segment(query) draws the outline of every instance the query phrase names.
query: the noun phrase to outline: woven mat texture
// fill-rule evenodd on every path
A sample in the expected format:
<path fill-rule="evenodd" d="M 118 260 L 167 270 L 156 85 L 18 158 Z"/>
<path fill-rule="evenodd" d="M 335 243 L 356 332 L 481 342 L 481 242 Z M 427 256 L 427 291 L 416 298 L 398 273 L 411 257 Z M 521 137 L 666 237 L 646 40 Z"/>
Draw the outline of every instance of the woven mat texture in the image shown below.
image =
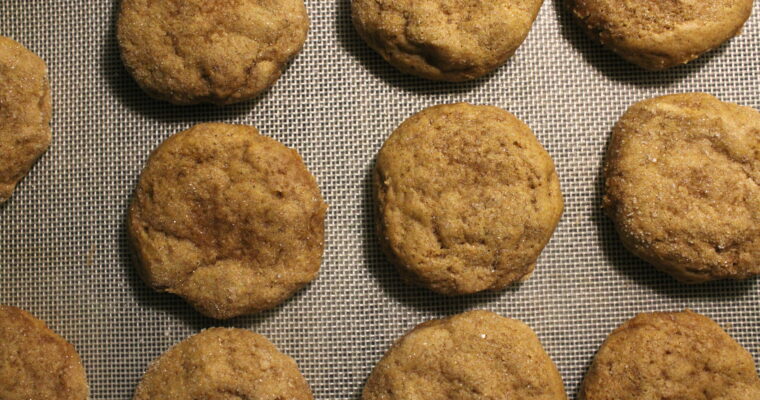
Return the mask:
<path fill-rule="evenodd" d="M 119 1 L 65 0 L 0 0 L 0 34 L 16 39 L 44 58 L 49 66 L 54 106 L 53 145 L 19 186 L 13 198 L 0 208 L 0 302 L 29 310 L 74 344 L 84 360 L 94 399 L 129 399 L 148 364 L 171 345 L 209 326 L 235 326 L 260 332 L 297 361 L 318 399 L 358 399 L 368 373 L 394 340 L 420 322 L 476 308 L 489 309 L 532 325 L 561 372 L 572 399 L 595 351 L 612 329 L 638 312 L 690 308 L 716 319 L 758 360 L 760 356 L 760 295 L 757 280 L 684 287 L 626 252 L 600 208 L 602 160 L 613 124 L 631 103 L 652 96 L 685 91 L 706 91 L 726 100 L 760 108 L 760 1 L 740 36 L 689 65 L 658 73 L 642 72 L 586 38 L 557 0 L 546 0 L 527 40 L 505 66 L 482 80 L 459 84 L 431 82 L 400 74 L 366 46 L 351 27 L 349 0 L 306 0 L 312 24 L 306 47 L 272 89 L 254 101 L 222 108 L 211 106 L 177 107 L 149 99 L 127 74 L 120 60 L 114 30 Z M 325 256 L 319 278 L 280 307 L 262 314 L 221 323 L 202 317 L 177 297 L 150 291 L 135 274 L 123 223 L 131 194 L 149 153 L 167 136 L 205 120 L 250 124 L 299 151 L 317 178 L 329 206 Z M 449 299 L 402 283 L 380 252 L 374 232 L 370 173 L 375 155 L 389 133 L 407 117 L 426 106 L 457 101 L 490 104 L 505 108 L 527 122 L 554 158 L 561 179 L 566 209 L 557 231 L 540 258 L 536 272 L 525 284 L 498 292 Z"/>

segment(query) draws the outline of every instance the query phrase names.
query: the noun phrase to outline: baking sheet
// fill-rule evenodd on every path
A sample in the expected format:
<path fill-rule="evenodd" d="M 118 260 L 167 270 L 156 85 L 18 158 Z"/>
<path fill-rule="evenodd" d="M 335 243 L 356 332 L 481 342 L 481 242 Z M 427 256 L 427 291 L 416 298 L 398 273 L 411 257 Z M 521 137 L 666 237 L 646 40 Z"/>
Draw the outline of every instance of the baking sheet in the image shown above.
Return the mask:
<path fill-rule="evenodd" d="M 526 42 L 506 65 L 485 79 L 463 84 L 435 83 L 400 74 L 359 40 L 350 23 L 350 1 L 306 0 L 312 24 L 305 48 L 270 92 L 251 102 L 222 108 L 211 106 L 176 107 L 149 99 L 132 81 L 120 61 L 113 30 L 119 1 L 51 0 L 0 0 L 0 34 L 17 39 L 45 59 L 49 67 L 54 100 L 53 144 L 6 205 L 0 206 L 0 303 L 22 306 L 44 320 L 77 347 L 87 369 L 93 399 L 129 399 L 149 362 L 177 341 L 210 326 L 235 326 L 261 332 L 297 361 L 318 399 L 357 399 L 372 367 L 395 339 L 421 321 L 481 307 L 531 324 L 562 373 L 568 393 L 572 398 L 595 351 L 611 329 L 640 311 L 693 309 L 717 320 L 758 359 L 760 355 L 760 296 L 756 280 L 683 286 L 625 252 L 600 208 L 601 163 L 612 125 L 629 104 L 647 97 L 683 91 L 706 91 L 726 100 L 760 108 L 760 8 L 757 4 L 741 36 L 689 65 L 658 73 L 642 72 L 584 37 L 557 0 L 546 1 Z M 253 124 L 263 132 L 297 149 L 317 178 L 328 204 L 326 251 L 320 277 L 283 306 L 259 315 L 221 322 L 203 318 L 177 297 L 152 292 L 136 276 L 131 262 L 124 222 L 129 199 L 140 171 L 151 150 L 169 135 L 204 121 Z M 567 209 L 531 280 L 501 292 L 449 298 L 403 284 L 381 254 L 374 235 L 370 175 L 375 154 L 388 134 L 409 115 L 429 105 L 461 101 L 503 106 L 529 124 L 556 161 Z"/>

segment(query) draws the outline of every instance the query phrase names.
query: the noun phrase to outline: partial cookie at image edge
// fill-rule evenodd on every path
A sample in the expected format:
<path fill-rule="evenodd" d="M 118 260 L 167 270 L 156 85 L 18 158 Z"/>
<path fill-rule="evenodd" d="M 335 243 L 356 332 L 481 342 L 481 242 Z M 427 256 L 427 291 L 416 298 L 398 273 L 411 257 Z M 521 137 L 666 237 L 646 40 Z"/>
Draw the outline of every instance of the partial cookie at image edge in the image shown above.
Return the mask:
<path fill-rule="evenodd" d="M 754 400 L 760 398 L 760 382 L 752 355 L 723 330 L 719 325 L 709 318 L 688 310 L 680 312 L 659 312 L 638 314 L 615 329 L 605 340 L 597 352 L 581 384 L 578 400 L 635 400 L 643 398 Z"/>
<path fill-rule="evenodd" d="M 12 306 L 0 305 L 0 397 L 4 400 L 86 400 L 90 397 L 87 377 L 81 360 L 74 346 L 52 330 L 43 322 L 24 310 Z"/>
<path fill-rule="evenodd" d="M 123 63 L 137 84 L 151 97 L 178 105 L 189 105 L 205 103 L 224 105 L 242 102 L 256 98 L 272 86 L 303 47 L 309 28 L 309 18 L 303 0 L 243 0 L 238 2 L 208 3 L 201 0 L 188 0 L 178 3 L 162 0 L 147 3 L 143 0 L 122 0 L 117 23 L 117 37 Z"/>
<path fill-rule="evenodd" d="M 530 327 L 520 321 L 503 317 L 490 311 L 475 310 L 440 319 L 436 319 L 421 323 L 396 340 L 373 369 L 363 388 L 362 400 L 387 400 L 417 398 L 517 398 L 525 400 L 567 400 L 562 378 L 553 362 Z"/>
<path fill-rule="evenodd" d="M 39 158 L 48 150 L 52 140 L 50 123 L 52 115 L 52 106 L 50 86 L 46 62 L 21 44 L 9 38 L 0 35 L 0 155 L 0 205 L 8 200 L 18 184 L 30 171 Z"/>
<path fill-rule="evenodd" d="M 228 394 L 247 399 L 275 399 L 313 400 L 311 389 L 292 358 L 282 353 L 265 337 L 248 330 L 236 328 L 209 328 L 187 338 L 171 347 L 152 362 L 138 384 L 133 400 L 208 398 L 226 398 Z"/>

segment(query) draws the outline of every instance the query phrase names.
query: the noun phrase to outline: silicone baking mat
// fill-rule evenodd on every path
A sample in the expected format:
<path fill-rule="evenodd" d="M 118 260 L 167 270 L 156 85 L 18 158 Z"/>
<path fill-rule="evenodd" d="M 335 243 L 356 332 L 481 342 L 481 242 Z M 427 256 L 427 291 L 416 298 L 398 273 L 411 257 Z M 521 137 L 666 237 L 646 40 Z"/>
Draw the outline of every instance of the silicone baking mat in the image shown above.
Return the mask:
<path fill-rule="evenodd" d="M 356 35 L 351 24 L 349 0 L 308 0 L 311 29 L 305 48 L 271 90 L 254 101 L 222 108 L 213 106 L 175 107 L 145 96 L 123 69 L 113 32 L 119 1 L 65 0 L 0 0 L 0 34 L 19 40 L 47 61 L 54 100 L 53 145 L 0 210 L 0 302 L 28 309 L 75 345 L 84 361 L 94 399 L 129 399 L 149 362 L 179 340 L 210 326 L 237 326 L 263 334 L 296 360 L 318 399 L 357 399 L 372 368 L 393 341 L 421 321 L 481 307 L 531 324 L 562 373 L 569 396 L 573 397 L 594 353 L 609 331 L 638 312 L 690 308 L 716 319 L 758 359 L 760 355 L 760 296 L 757 280 L 684 286 L 626 253 L 600 207 L 602 160 L 612 125 L 630 103 L 657 95 L 688 91 L 706 91 L 726 100 L 760 108 L 760 5 L 756 7 L 742 34 L 699 60 L 665 72 L 642 72 L 584 37 L 558 0 L 546 1 L 527 40 L 508 63 L 489 77 L 466 84 L 437 83 L 402 75 L 371 51 Z M 282 306 L 259 315 L 221 322 L 203 318 L 177 297 L 148 290 L 134 272 L 125 232 L 125 215 L 138 175 L 151 150 L 168 136 L 204 120 L 250 124 L 299 151 L 318 180 L 328 204 L 326 250 L 319 278 Z M 380 252 L 374 232 L 370 173 L 377 150 L 392 130 L 410 114 L 430 105 L 462 101 L 491 104 L 507 109 L 528 123 L 555 159 L 567 208 L 530 281 L 500 292 L 450 298 L 403 284 Z"/>

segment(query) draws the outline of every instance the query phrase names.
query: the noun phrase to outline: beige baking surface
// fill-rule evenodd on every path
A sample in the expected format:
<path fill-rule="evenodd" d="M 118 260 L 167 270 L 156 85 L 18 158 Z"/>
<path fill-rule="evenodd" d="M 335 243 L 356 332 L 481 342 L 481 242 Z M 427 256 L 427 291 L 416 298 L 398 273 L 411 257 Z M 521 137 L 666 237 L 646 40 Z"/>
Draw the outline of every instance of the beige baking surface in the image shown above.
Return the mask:
<path fill-rule="evenodd" d="M 0 34 L 15 38 L 43 57 L 49 65 L 54 99 L 53 145 L 5 206 L 0 206 L 0 302 L 27 308 L 76 345 L 88 371 L 93 399 L 129 399 L 147 364 L 170 345 L 208 326 L 233 325 L 262 333 L 296 359 L 319 399 L 357 399 L 372 366 L 397 337 L 421 321 L 474 308 L 486 308 L 531 324 L 561 371 L 569 394 L 573 397 L 584 372 L 598 345 L 612 328 L 639 311 L 693 309 L 715 318 L 757 358 L 760 354 L 760 295 L 757 281 L 715 283 L 696 287 L 683 286 L 627 254 L 599 209 L 601 161 L 611 126 L 630 103 L 647 97 L 680 91 L 707 91 L 727 100 L 760 108 L 760 9 L 758 5 L 742 35 L 690 65 L 659 73 L 643 73 L 583 37 L 556 0 L 547 0 L 528 39 L 509 63 L 487 78 L 467 84 L 435 83 L 401 75 L 366 47 L 355 34 L 349 20 L 349 0 L 307 0 L 313 25 L 305 48 L 274 88 L 257 101 L 225 108 L 203 106 L 175 107 L 148 99 L 123 70 L 113 35 L 117 1 L 51 0 L 0 0 Z M 178 298 L 152 292 L 134 275 L 123 224 L 130 195 L 148 153 L 167 136 L 202 120 L 255 124 L 260 130 L 299 150 L 319 181 L 329 207 L 327 244 L 320 278 L 281 307 L 261 315 L 220 323 L 203 318 Z M 374 235 L 369 173 L 376 151 L 395 126 L 422 107 L 456 101 L 493 104 L 511 111 L 530 125 L 557 162 L 567 209 L 531 280 L 502 292 L 450 299 L 404 285 L 379 252 Z"/>

